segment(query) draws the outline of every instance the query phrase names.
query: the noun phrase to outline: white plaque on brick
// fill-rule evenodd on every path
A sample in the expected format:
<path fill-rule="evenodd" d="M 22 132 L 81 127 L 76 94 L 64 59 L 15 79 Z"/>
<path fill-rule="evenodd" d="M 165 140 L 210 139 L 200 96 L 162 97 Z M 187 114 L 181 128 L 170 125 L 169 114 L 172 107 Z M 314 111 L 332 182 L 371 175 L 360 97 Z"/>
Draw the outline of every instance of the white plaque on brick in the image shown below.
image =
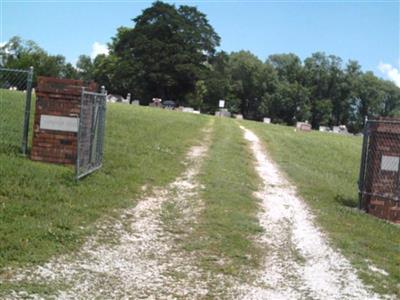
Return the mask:
<path fill-rule="evenodd" d="M 399 157 L 393 156 L 387 156 L 383 155 L 382 157 L 381 164 L 381 170 L 389 171 L 393 171 L 398 172 L 399 170 Z"/>
<path fill-rule="evenodd" d="M 50 130 L 62 131 L 73 132 L 77 132 L 78 128 L 79 118 L 73 117 L 51 116 L 53 115 L 41 115 L 40 123 L 40 127 L 41 129 Z"/>

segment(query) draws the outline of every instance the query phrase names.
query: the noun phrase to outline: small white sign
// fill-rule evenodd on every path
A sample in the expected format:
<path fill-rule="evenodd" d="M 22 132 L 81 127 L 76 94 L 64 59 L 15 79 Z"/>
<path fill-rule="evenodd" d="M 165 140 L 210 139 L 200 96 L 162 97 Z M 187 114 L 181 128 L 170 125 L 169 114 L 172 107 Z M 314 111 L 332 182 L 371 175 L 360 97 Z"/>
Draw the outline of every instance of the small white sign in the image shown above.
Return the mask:
<path fill-rule="evenodd" d="M 41 115 L 40 123 L 40 127 L 41 129 L 50 130 L 62 131 L 73 132 L 78 132 L 78 128 L 79 118 L 73 117 L 51 116 L 53 115 Z"/>
<path fill-rule="evenodd" d="M 381 170 L 387 171 L 391 171 L 398 172 L 399 170 L 399 162 L 400 158 L 395 156 L 388 156 L 382 155 L 381 166 Z"/>
<path fill-rule="evenodd" d="M 225 100 L 219 100 L 219 108 L 224 108 L 225 104 Z"/>

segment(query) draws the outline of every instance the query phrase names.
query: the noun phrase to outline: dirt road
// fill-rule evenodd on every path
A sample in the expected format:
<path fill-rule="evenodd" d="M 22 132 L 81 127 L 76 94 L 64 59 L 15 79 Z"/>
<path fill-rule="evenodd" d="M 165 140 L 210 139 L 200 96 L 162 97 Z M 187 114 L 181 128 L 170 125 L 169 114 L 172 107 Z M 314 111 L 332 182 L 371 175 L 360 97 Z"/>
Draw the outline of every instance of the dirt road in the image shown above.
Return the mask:
<path fill-rule="evenodd" d="M 199 187 L 196 177 L 200 169 L 201 163 L 208 149 L 210 132 L 205 132 L 205 137 L 200 146 L 195 146 L 191 148 L 186 157 L 185 162 L 187 170 L 173 182 L 164 188 L 157 189 L 138 202 L 137 206 L 127 210 L 118 218 L 110 220 L 99 225 L 96 236 L 89 239 L 78 253 L 59 257 L 38 268 L 21 270 L 13 280 L 35 283 L 47 283 L 59 288 L 49 298 L 66 299 L 167 299 L 182 298 L 203 298 L 207 292 L 206 283 L 201 278 L 201 272 L 195 267 L 191 257 L 175 245 L 174 234 L 165 230 L 162 220 L 162 206 L 168 201 L 173 201 L 179 205 L 183 219 L 195 218 L 192 208 L 189 215 L 184 214 L 188 207 L 189 199 L 197 198 L 196 194 Z M 31 298 L 41 298 L 41 296 L 23 292 L 9 294 L 8 299 Z"/>
<path fill-rule="evenodd" d="M 289 183 L 269 157 L 259 139 L 253 132 L 241 126 L 246 140 L 250 143 L 251 150 L 255 158 L 256 170 L 263 182 L 263 188 L 257 192 L 257 196 L 261 201 L 261 209 L 259 215 L 259 220 L 264 230 L 258 242 L 262 243 L 266 251 L 264 266 L 258 275 L 258 279 L 252 285 L 244 286 L 239 289 L 240 299 L 379 299 L 378 295 L 372 293 L 362 284 L 348 260 L 343 257 L 340 253 L 329 246 L 326 237 L 314 223 L 312 215 L 306 205 L 297 195 L 295 187 Z"/>

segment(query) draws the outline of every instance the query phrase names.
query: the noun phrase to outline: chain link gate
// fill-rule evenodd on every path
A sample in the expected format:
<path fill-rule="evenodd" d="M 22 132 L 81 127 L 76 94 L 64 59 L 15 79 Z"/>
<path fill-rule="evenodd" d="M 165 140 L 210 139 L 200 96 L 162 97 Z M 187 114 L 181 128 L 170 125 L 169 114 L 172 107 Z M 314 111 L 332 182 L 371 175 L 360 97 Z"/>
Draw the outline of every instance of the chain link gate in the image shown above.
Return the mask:
<path fill-rule="evenodd" d="M 106 106 L 106 94 L 104 88 L 102 88 L 102 93 L 89 92 L 82 89 L 79 123 L 78 134 L 78 141 L 76 167 L 76 179 L 79 179 L 102 167 L 103 150 L 105 126 Z"/>
<path fill-rule="evenodd" d="M 31 109 L 33 71 L 32 67 L 28 70 L 23 70 L 0 68 L 0 149 L 0 153 L 15 153 L 22 152 L 24 155 L 27 154 L 28 144 L 28 139 Z"/>
<path fill-rule="evenodd" d="M 386 118 L 382 118 L 377 120 L 367 120 L 365 125 L 359 180 L 359 208 L 378 216 L 395 222 L 400 221 L 400 120 Z"/>

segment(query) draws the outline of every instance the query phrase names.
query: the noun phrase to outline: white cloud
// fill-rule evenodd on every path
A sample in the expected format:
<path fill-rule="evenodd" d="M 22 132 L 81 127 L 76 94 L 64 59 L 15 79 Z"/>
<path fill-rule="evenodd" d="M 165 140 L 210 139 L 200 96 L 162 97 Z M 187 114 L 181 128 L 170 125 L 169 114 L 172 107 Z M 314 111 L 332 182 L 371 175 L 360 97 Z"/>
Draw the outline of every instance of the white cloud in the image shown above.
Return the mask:
<path fill-rule="evenodd" d="M 400 87 L 400 70 L 390 64 L 388 64 L 380 62 L 378 66 L 379 71 L 386 75 L 388 79 L 392 81 L 399 87 Z"/>
<path fill-rule="evenodd" d="M 102 54 L 108 55 L 109 51 L 107 45 L 99 43 L 97 41 L 93 43 L 92 47 L 91 58 L 94 59 L 97 55 Z"/>

